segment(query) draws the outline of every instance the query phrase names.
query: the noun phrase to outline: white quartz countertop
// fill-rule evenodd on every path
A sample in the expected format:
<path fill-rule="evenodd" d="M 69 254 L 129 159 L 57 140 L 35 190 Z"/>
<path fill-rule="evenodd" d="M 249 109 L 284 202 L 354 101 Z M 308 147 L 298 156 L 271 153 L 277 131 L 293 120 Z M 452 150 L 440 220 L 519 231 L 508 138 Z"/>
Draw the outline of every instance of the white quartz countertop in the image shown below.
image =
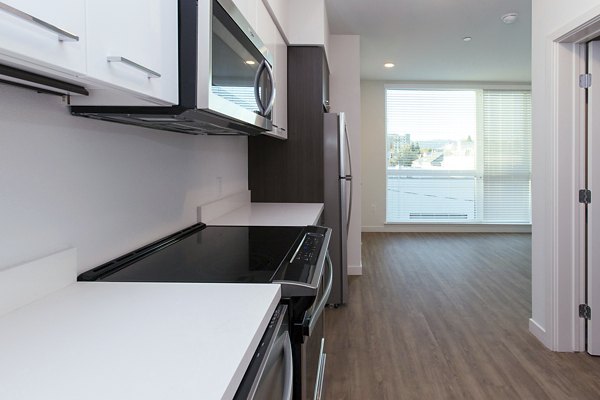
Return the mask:
<path fill-rule="evenodd" d="M 204 221 L 207 225 L 250 226 L 297 226 L 316 225 L 323 210 L 323 203 L 250 203 L 221 216 L 208 221 Z"/>
<path fill-rule="evenodd" d="M 280 298 L 280 285 L 142 283 L 78 282 L 0 317 L 0 399 L 21 400 L 100 400 L 229 399 L 233 397 Z"/>

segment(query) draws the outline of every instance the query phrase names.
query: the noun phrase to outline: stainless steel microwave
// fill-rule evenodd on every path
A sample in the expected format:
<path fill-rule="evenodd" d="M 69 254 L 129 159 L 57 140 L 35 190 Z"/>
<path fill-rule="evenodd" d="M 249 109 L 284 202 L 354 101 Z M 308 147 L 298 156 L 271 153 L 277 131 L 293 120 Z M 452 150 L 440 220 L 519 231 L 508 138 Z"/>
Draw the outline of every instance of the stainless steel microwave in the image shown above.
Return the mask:
<path fill-rule="evenodd" d="M 80 116 L 191 134 L 242 134 L 255 135 L 272 129 L 272 110 L 276 94 L 273 72 L 273 59 L 272 55 L 231 0 L 178 0 L 179 28 L 179 104 L 172 106 L 71 106 L 71 113 Z"/>

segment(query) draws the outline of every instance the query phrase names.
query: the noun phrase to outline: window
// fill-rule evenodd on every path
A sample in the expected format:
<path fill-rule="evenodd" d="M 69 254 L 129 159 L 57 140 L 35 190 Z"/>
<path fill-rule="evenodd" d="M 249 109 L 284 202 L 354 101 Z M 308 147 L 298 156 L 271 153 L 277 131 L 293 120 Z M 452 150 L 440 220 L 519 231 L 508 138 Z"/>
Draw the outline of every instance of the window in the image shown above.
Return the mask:
<path fill-rule="evenodd" d="M 386 89 L 387 170 L 387 222 L 453 222 L 476 223 L 531 223 L 530 191 L 531 151 L 531 100 L 529 91 L 503 90 L 432 90 Z"/>

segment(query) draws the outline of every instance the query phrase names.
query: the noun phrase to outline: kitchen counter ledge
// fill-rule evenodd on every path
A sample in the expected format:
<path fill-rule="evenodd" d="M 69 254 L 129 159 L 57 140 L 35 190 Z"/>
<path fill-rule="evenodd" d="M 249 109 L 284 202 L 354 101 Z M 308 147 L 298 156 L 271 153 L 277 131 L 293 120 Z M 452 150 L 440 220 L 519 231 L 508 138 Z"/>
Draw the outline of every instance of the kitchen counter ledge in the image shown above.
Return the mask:
<path fill-rule="evenodd" d="M 236 209 L 223 215 L 207 221 L 202 221 L 209 225 L 246 226 L 296 226 L 317 225 L 323 210 L 323 203 L 250 203 Z"/>
<path fill-rule="evenodd" d="M 143 283 L 78 282 L 0 317 L 0 399 L 23 400 L 97 400 L 232 399 L 280 298 L 280 285 Z"/>

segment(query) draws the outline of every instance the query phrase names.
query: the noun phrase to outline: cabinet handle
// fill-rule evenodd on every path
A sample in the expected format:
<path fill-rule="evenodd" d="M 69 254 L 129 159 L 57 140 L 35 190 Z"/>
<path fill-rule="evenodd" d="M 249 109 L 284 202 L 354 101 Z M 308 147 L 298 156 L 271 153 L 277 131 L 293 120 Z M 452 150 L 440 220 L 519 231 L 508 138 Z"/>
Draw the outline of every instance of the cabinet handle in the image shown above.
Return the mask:
<path fill-rule="evenodd" d="M 12 7 L 0 1 L 0 10 L 4 11 L 9 14 L 39 27 L 55 34 L 58 35 L 58 41 L 79 41 L 79 36 L 78 36 L 35 17 L 22 11 Z"/>
<path fill-rule="evenodd" d="M 124 57 L 118 56 L 107 56 L 107 62 L 120 62 L 124 64 L 144 72 L 146 73 L 148 78 L 160 78 L 161 74 L 143 66 L 128 59 Z"/>

